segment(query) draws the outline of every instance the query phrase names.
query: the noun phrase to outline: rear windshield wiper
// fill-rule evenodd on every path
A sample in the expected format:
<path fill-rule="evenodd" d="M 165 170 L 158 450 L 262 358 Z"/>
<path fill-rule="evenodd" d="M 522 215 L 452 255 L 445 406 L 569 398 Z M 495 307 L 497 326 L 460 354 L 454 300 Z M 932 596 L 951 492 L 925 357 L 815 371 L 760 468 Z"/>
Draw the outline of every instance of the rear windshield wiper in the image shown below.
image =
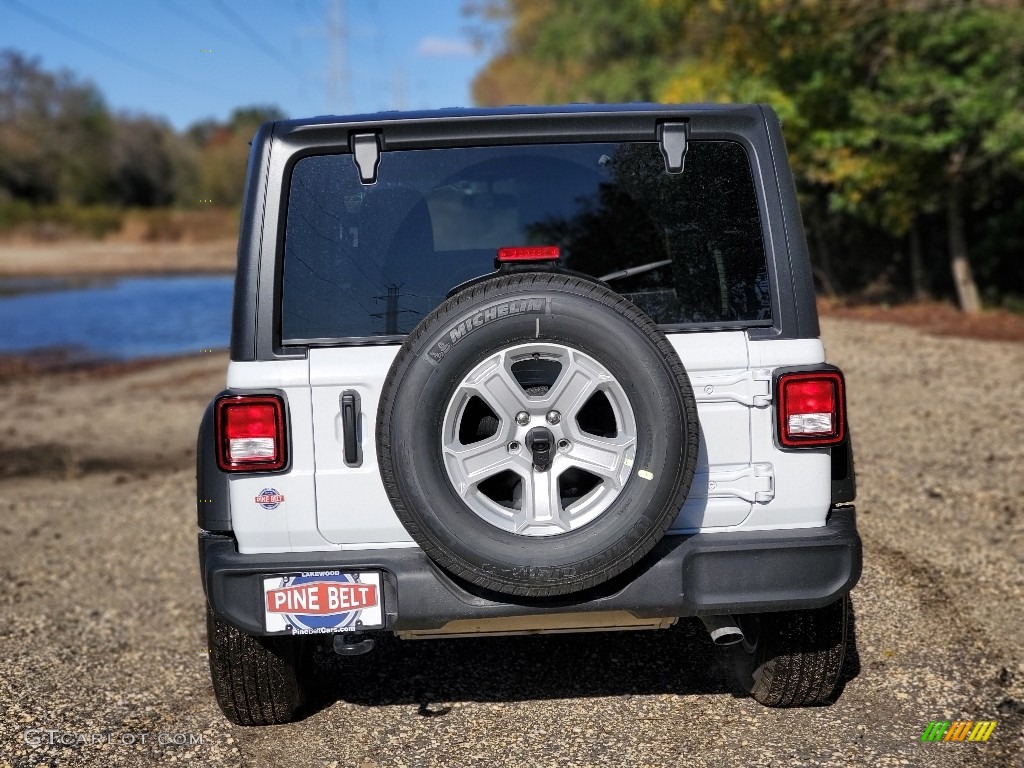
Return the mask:
<path fill-rule="evenodd" d="M 610 273 L 600 277 L 598 279 L 605 282 L 624 278 L 650 271 L 672 264 L 672 260 L 669 259 L 637 266 Z"/>

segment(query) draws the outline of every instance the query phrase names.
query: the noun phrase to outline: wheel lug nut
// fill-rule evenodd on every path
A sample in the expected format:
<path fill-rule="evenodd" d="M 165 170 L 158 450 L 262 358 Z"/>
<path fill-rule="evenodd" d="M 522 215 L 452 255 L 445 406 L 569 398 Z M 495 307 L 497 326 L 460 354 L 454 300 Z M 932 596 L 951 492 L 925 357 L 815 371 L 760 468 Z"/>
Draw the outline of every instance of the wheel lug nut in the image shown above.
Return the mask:
<path fill-rule="evenodd" d="M 520 411 L 515 417 L 517 424 L 521 426 L 525 426 L 529 424 L 531 419 L 529 414 L 525 411 Z"/>
<path fill-rule="evenodd" d="M 554 425 L 558 424 L 561 419 L 560 413 L 556 410 L 550 410 L 546 415 L 546 420 L 549 424 Z"/>
<path fill-rule="evenodd" d="M 516 441 L 513 441 L 508 444 L 508 451 L 512 453 L 517 453 L 520 449 L 520 443 Z"/>
<path fill-rule="evenodd" d="M 571 446 L 570 441 L 566 439 L 562 439 L 557 442 L 557 446 L 560 450 L 564 451 L 568 450 Z"/>

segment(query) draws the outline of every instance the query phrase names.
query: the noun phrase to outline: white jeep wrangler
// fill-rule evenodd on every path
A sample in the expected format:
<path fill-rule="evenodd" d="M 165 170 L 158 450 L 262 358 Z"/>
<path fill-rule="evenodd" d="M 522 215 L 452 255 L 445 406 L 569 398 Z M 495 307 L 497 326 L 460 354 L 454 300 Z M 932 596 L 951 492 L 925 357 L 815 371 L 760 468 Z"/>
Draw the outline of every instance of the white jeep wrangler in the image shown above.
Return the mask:
<path fill-rule="evenodd" d="M 228 388 L 212 401 L 200 427 L 198 461 L 199 551 L 208 611 L 211 674 L 218 703 L 235 724 L 272 724 L 293 720 L 311 689 L 310 650 L 319 642 L 348 657 L 370 651 L 379 632 L 419 638 L 670 627 L 680 617 L 699 617 L 734 658 L 741 686 L 764 705 L 791 706 L 827 702 L 837 684 L 845 646 L 848 594 L 861 574 L 861 546 L 853 517 L 854 479 L 842 374 L 824 362 L 805 238 L 779 123 L 768 107 L 632 104 L 436 111 L 282 121 L 261 126 L 252 144 L 239 245 Z"/>

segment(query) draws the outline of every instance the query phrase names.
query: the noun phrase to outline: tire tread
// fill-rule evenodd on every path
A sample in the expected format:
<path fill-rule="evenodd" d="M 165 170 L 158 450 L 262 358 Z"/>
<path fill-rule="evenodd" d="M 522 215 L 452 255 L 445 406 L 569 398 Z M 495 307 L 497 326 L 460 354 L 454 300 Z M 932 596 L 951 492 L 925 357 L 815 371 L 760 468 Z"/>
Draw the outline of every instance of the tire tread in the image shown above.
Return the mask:
<path fill-rule="evenodd" d="M 739 670 L 740 681 L 756 701 L 767 706 L 780 708 L 819 705 L 829 703 L 838 682 L 844 657 L 847 633 L 848 595 L 837 602 L 819 609 L 762 614 L 757 645 L 753 656 L 738 645 L 735 652 L 740 655 Z"/>
<path fill-rule="evenodd" d="M 238 725 L 253 726 L 280 724 L 292 722 L 304 698 L 302 655 L 305 638 L 283 637 L 256 637 L 248 635 L 218 618 L 207 605 L 207 620 L 211 675 L 215 697 L 222 711 L 229 721 Z"/>

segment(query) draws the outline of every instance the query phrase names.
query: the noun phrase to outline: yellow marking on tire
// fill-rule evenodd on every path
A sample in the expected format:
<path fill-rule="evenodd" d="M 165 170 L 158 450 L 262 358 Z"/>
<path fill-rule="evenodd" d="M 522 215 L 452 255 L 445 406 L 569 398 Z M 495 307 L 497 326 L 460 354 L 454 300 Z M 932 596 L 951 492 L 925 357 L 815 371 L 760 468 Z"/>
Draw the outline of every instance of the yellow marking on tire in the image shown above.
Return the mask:
<path fill-rule="evenodd" d="M 652 480 L 654 476 L 650 471 L 646 470 L 639 470 L 637 474 L 640 477 L 647 480 Z"/>

